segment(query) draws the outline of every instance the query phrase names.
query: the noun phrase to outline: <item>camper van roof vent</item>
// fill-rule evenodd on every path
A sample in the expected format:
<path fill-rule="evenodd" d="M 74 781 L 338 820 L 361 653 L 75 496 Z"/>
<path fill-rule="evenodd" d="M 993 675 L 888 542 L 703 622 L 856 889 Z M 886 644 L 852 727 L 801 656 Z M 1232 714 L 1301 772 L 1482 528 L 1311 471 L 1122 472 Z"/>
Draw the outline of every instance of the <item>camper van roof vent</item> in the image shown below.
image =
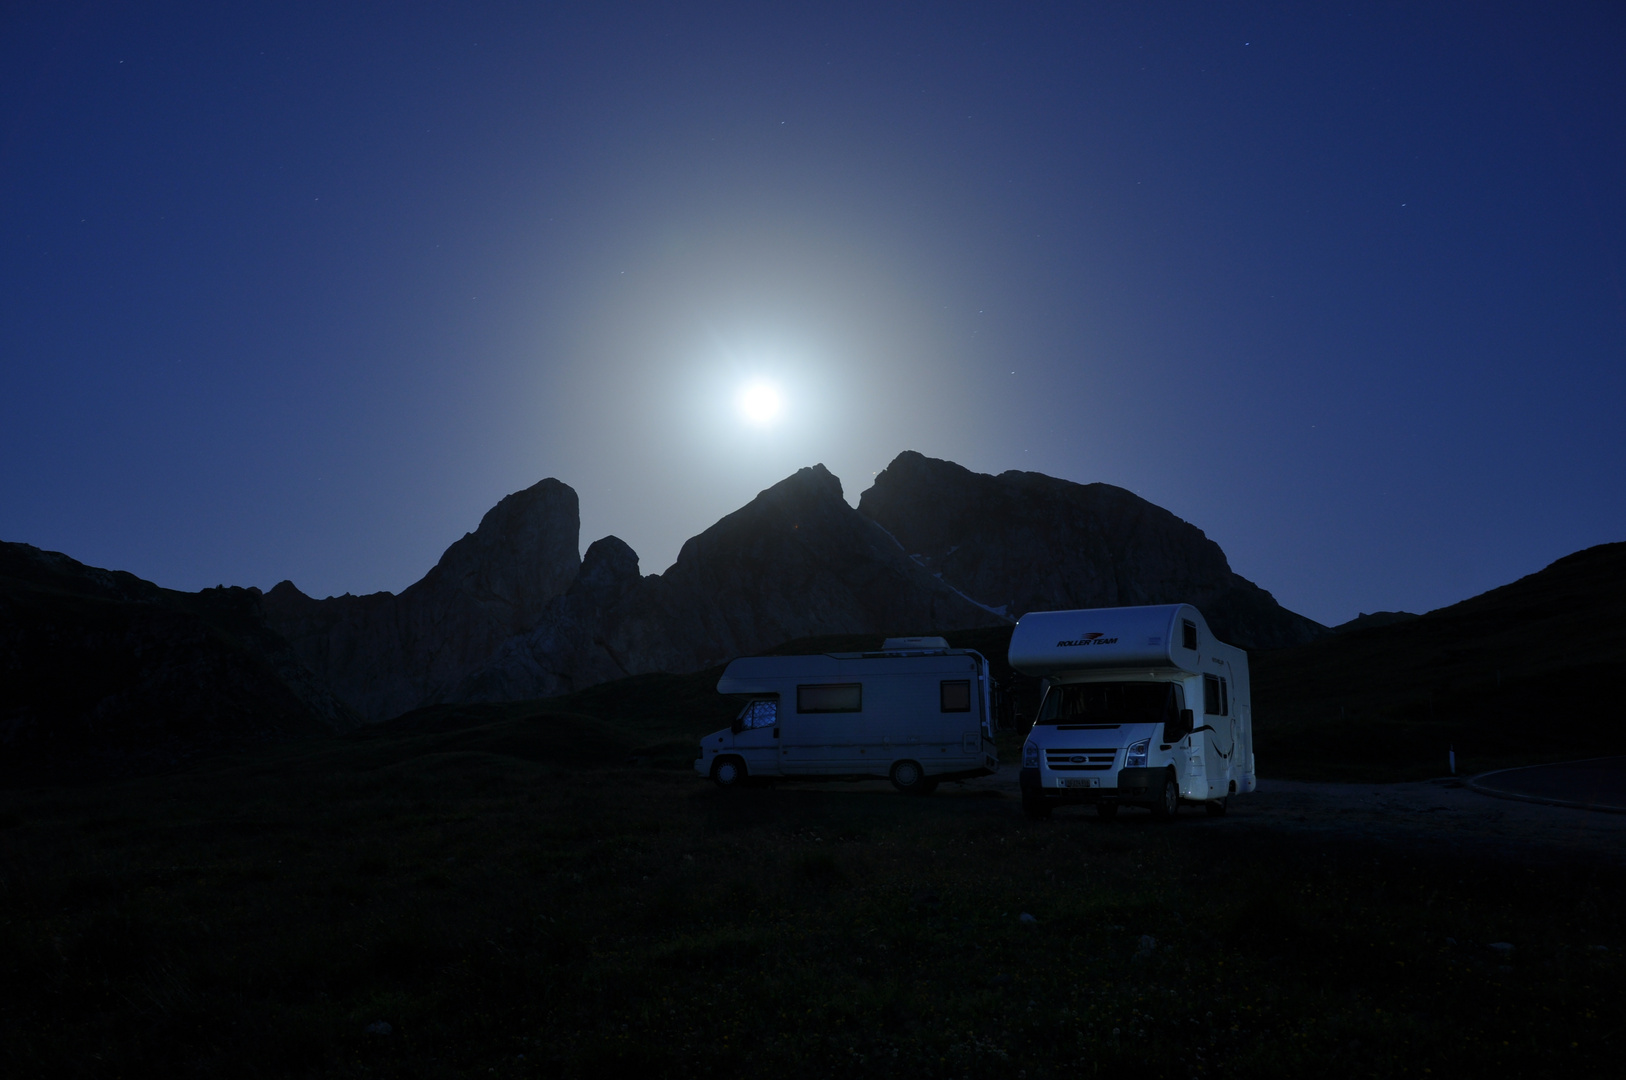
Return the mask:
<path fill-rule="evenodd" d="M 949 644 L 945 638 L 936 636 L 930 637 L 902 637 L 885 639 L 882 647 L 883 651 L 941 649 L 949 649 Z"/>

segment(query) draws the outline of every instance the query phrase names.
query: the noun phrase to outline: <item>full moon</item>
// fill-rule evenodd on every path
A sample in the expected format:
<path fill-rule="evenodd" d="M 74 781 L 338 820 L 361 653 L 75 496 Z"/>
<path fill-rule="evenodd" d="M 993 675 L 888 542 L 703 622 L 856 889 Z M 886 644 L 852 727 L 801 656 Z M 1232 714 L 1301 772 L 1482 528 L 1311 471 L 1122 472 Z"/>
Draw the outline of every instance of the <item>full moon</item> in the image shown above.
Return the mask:
<path fill-rule="evenodd" d="M 747 386 L 739 393 L 737 401 L 741 413 L 748 421 L 759 426 L 767 425 L 780 413 L 781 401 L 778 390 L 772 385 L 760 381 Z"/>

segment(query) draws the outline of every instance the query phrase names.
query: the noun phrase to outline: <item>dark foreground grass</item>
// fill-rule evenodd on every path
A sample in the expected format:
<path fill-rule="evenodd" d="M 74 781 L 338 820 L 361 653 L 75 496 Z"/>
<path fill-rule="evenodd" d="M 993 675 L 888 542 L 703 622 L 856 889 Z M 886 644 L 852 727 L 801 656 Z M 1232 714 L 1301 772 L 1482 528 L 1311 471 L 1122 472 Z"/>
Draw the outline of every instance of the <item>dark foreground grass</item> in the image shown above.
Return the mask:
<path fill-rule="evenodd" d="M 875 1076 L 1612 1076 L 1622 1050 L 1621 879 L 1581 863 L 1532 866 L 1360 844 L 1330 846 L 1192 816 L 1164 827 L 1129 812 L 1111 826 L 1081 815 L 1028 823 L 1014 800 L 953 793 L 915 800 L 863 784 L 723 792 L 676 770 L 603 764 L 610 737 L 578 717 L 503 719 L 480 729 L 304 744 L 258 762 L 126 784 L 0 794 L 0 1074 L 7 1076 Z M 559 752 L 609 739 L 587 762 Z"/>

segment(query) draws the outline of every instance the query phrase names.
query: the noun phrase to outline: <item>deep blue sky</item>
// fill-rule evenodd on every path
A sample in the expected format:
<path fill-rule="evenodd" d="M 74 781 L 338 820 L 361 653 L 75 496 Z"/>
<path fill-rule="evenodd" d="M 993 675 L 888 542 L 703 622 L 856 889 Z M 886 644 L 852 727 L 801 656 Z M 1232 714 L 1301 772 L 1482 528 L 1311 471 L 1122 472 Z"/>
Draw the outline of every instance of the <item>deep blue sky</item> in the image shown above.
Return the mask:
<path fill-rule="evenodd" d="M 824 461 L 856 497 L 895 453 L 909 447 L 990 473 L 1017 467 L 1127 487 L 1204 528 L 1240 571 L 1310 617 L 1334 623 L 1377 608 L 1431 609 L 1513 579 L 1579 547 L 1626 538 L 1626 16 L 1619 4 L 1069 5 L 1012 13 L 1003 6 L 695 6 L 62 4 L 9 5 L 0 16 L 0 534 L 183 588 L 293 580 L 313 595 L 404 588 L 504 494 L 555 475 L 581 493 L 584 543 L 613 531 L 660 572 L 688 537 L 799 466 Z M 776 381 L 786 400 L 781 423 L 754 429 L 732 409 L 733 394 L 752 377 Z"/>

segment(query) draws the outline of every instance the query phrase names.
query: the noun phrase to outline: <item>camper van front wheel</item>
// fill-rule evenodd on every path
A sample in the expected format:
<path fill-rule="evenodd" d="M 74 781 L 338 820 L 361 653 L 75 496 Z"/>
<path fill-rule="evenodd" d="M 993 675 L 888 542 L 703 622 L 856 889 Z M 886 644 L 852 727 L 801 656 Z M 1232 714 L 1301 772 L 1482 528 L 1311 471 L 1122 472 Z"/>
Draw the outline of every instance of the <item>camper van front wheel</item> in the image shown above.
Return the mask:
<path fill-rule="evenodd" d="M 1173 775 L 1166 775 L 1163 787 L 1158 800 L 1152 806 L 1152 811 L 1155 817 L 1162 818 L 1173 818 L 1178 811 L 1179 799 L 1178 787 Z"/>
<path fill-rule="evenodd" d="M 711 777 L 718 786 L 726 789 L 743 786 L 747 776 L 747 770 L 742 760 L 735 757 L 721 757 L 715 760 L 711 770 Z"/>
<path fill-rule="evenodd" d="M 895 763 L 890 772 L 890 780 L 897 790 L 906 794 L 919 795 L 929 794 L 936 789 L 937 782 L 926 777 L 923 769 L 917 762 L 906 760 Z"/>

